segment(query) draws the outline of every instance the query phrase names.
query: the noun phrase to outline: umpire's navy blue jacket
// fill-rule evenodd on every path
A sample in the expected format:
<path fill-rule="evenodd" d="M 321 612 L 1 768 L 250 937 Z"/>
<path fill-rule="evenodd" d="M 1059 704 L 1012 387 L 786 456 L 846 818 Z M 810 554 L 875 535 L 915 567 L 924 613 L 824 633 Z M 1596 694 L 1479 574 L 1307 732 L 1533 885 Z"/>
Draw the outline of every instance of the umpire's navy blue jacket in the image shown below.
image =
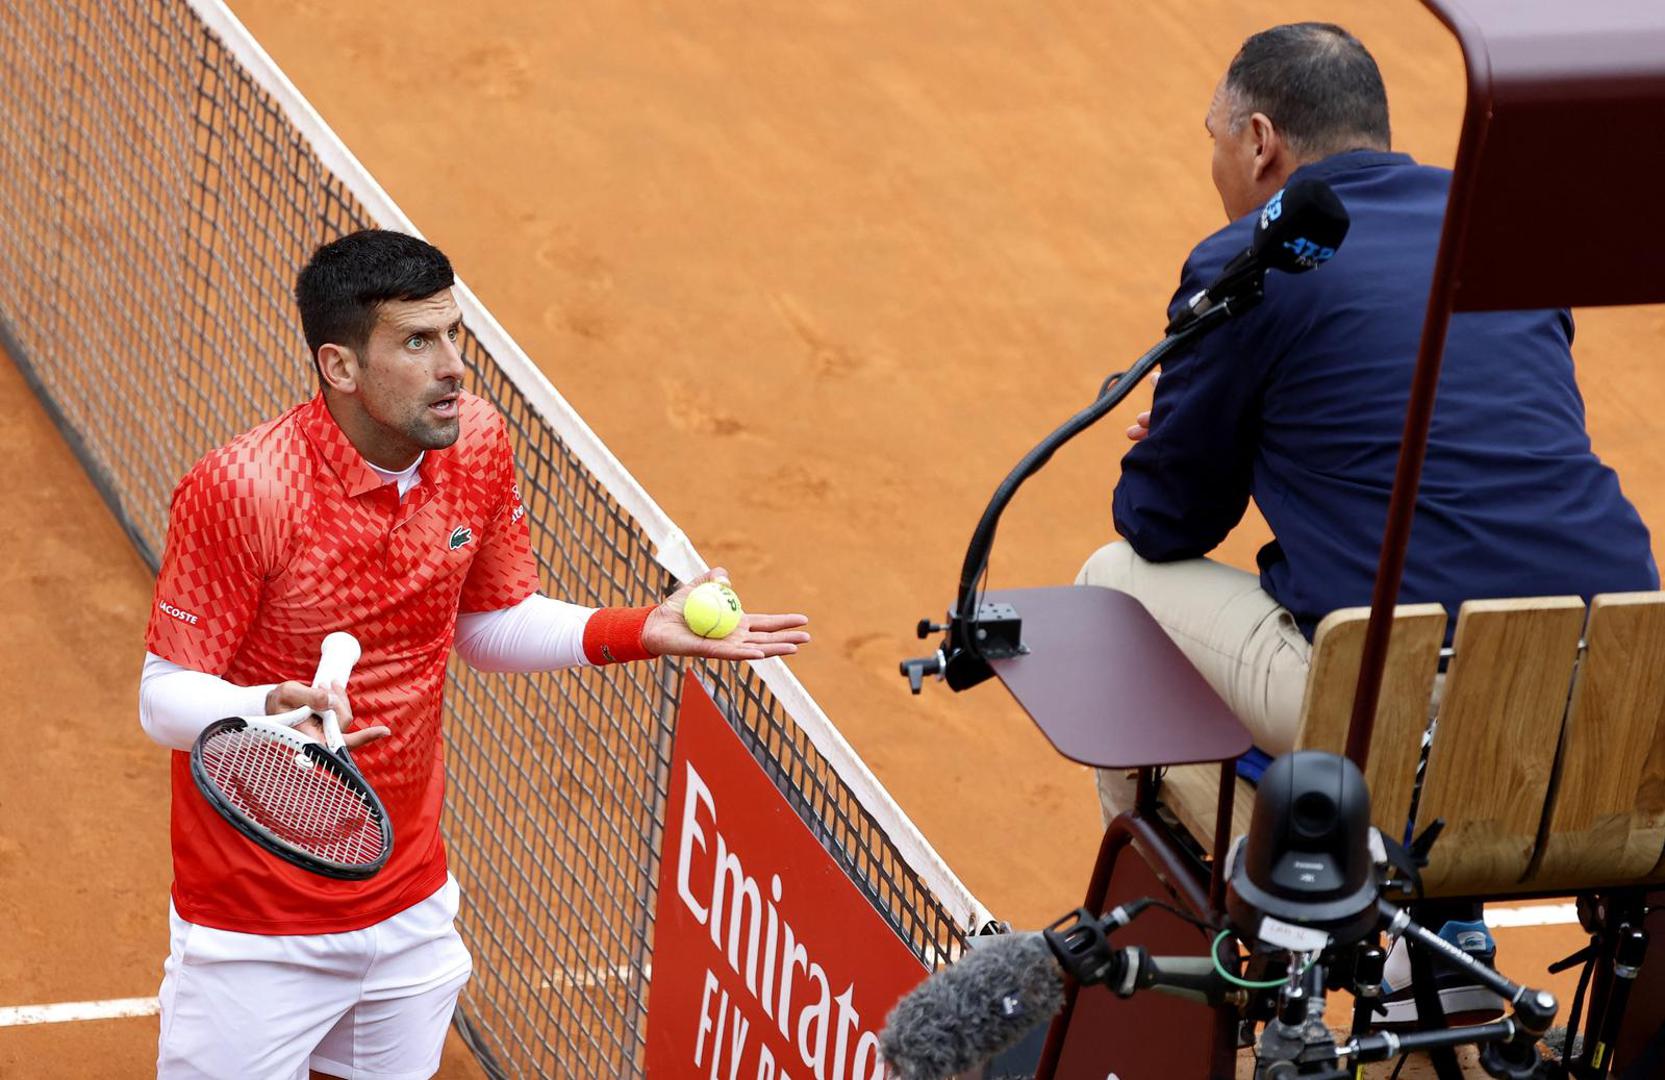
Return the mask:
<path fill-rule="evenodd" d="M 1302 166 L 1294 177 L 1320 177 L 1331 185 L 1351 215 L 1351 229 L 1334 258 L 1316 271 L 1297 276 L 1268 274 L 1263 304 L 1165 364 L 1155 395 L 1149 435 L 1125 456 L 1114 500 L 1115 526 L 1140 556 L 1158 562 L 1200 557 L 1213 549 L 1240 520 L 1252 495 L 1277 538 L 1259 553 L 1262 587 L 1293 613 L 1310 639 L 1318 620 L 1333 609 L 1369 603 L 1451 174 L 1395 153 L 1356 151 Z M 1592 452 L 1570 352 L 1573 324 L 1566 311 L 1458 314 L 1451 324 L 1400 602 L 1441 601 L 1454 614 L 1463 599 L 1656 589 L 1659 585 L 1648 532 L 1614 475 Z M 1200 243 L 1186 263 L 1171 314 L 1251 241 L 1252 213 Z"/>

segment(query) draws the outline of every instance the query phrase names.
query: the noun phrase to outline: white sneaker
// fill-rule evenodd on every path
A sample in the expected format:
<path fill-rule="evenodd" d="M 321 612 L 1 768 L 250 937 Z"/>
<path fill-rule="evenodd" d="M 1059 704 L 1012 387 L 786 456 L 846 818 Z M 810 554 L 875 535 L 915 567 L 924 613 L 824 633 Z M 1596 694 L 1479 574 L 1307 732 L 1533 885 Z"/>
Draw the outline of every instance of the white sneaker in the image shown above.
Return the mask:
<path fill-rule="evenodd" d="M 1468 973 L 1445 963 L 1436 954 L 1431 959 L 1439 1001 L 1447 1017 L 1453 1024 L 1485 1022 L 1501 1016 L 1506 1003 L 1501 996 L 1473 979 Z M 1379 1002 L 1387 1012 L 1377 1015 L 1375 1022 L 1385 1026 L 1415 1026 L 1419 1019 L 1412 987 L 1409 953 L 1404 938 L 1395 940 L 1384 965 L 1383 995 Z M 1437 931 L 1440 937 L 1461 949 L 1474 959 L 1495 968 L 1496 944 L 1483 921 L 1450 920 Z"/>

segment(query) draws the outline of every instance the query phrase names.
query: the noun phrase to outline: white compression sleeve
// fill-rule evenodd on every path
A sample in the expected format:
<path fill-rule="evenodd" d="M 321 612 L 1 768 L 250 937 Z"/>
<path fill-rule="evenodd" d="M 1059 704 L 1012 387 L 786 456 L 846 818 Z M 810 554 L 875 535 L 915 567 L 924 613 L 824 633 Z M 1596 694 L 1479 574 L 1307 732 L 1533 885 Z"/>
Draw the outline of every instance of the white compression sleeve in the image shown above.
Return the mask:
<path fill-rule="evenodd" d="M 266 697 L 276 684 L 248 687 L 239 686 L 217 677 L 182 667 L 147 651 L 140 685 L 139 708 L 141 726 L 152 739 L 164 746 L 181 751 L 189 750 L 202 730 L 215 721 L 229 716 L 257 716 L 266 714 Z"/>
<path fill-rule="evenodd" d="M 584 630 L 594 609 L 559 601 L 536 593 L 510 608 L 458 616 L 455 650 L 469 666 L 479 671 L 526 673 L 590 665 L 583 648 Z"/>

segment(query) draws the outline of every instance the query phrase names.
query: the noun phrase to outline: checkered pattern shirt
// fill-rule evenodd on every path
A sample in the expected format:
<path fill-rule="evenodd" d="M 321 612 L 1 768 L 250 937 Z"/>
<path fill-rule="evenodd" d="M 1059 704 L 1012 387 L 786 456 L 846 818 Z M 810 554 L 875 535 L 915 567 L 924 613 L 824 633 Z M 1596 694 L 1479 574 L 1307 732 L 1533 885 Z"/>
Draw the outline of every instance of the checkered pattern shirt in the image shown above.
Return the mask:
<path fill-rule="evenodd" d="M 190 470 L 174 492 L 166 547 L 146 637 L 151 653 L 243 686 L 312 678 L 323 637 L 336 629 L 354 633 L 364 650 L 348 689 L 357 723 L 386 724 L 393 735 L 355 751 L 355 760 L 386 806 L 394 828 L 395 847 L 384 871 L 364 882 L 343 882 L 312 875 L 265 853 L 221 820 L 191 783 L 188 754 L 172 755 L 174 906 L 187 921 L 229 930 L 270 934 L 327 933 L 362 928 L 415 904 L 443 884 L 447 868 L 439 828 L 443 789 L 441 715 L 445 668 L 459 613 L 509 608 L 537 590 L 537 577 L 504 420 L 487 402 L 464 394 L 457 443 L 423 456 L 420 483 L 401 501 L 395 487 L 372 471 L 332 418 L 321 395 L 209 453 Z"/>

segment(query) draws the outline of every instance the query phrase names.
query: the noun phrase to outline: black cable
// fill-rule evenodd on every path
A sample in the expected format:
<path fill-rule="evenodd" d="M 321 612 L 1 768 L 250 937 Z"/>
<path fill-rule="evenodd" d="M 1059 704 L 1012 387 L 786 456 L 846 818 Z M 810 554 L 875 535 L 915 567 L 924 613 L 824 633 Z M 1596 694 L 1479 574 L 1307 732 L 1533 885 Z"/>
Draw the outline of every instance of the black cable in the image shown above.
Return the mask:
<path fill-rule="evenodd" d="M 1000 517 L 1021 484 L 1046 464 L 1057 450 L 1105 415 L 1131 392 L 1142 377 L 1158 366 L 1167 355 L 1216 328 L 1234 313 L 1223 304 L 1151 348 L 1121 375 L 1132 379 L 1118 378 L 1089 405 L 1071 417 L 1027 453 L 999 485 L 976 526 L 964 558 L 952 619 L 974 623 L 981 600 L 979 586 L 986 578 L 989 556 Z M 981 657 L 981 650 L 975 635 L 967 633 L 963 645 L 972 656 Z"/>
<path fill-rule="evenodd" d="M 1417 1025 L 1423 1031 L 1448 1029 L 1450 1025 L 1444 1012 L 1435 981 L 1433 958 L 1428 950 L 1419 941 L 1404 938 L 1411 967 L 1411 985 L 1412 997 L 1417 1010 Z M 1438 1080 L 1464 1080 L 1453 1049 L 1450 1046 L 1430 1047 L 1427 1053 Z"/>
<path fill-rule="evenodd" d="M 1581 1015 L 1584 1010 L 1586 995 L 1594 968 L 1599 958 L 1599 953 L 1593 953 L 1583 965 L 1569 1010 L 1561 1054 L 1562 1065 L 1570 1069 L 1573 1058 L 1574 1039 L 1584 1026 L 1584 1020 Z"/>
<path fill-rule="evenodd" d="M 459 1005 L 453 1013 L 452 1024 L 465 1048 L 473 1055 L 481 1069 L 490 1080 L 512 1080 L 511 1074 L 498 1060 L 487 1044 L 485 1036 L 472 1022 L 465 1008 Z"/>
<path fill-rule="evenodd" d="M 1194 916 L 1172 905 L 1159 901 L 1151 900 L 1148 906 L 1165 911 L 1209 933 L 1214 933 L 1225 928 Z"/>
<path fill-rule="evenodd" d="M 977 609 L 981 609 L 988 587 L 992 557 L 992 550 L 989 556 L 985 558 L 975 591 Z M 1108 374 L 1101 383 L 1094 400 L 1096 402 L 1104 398 L 1129 371 L 1125 370 Z M 1177 909 L 1169 909 L 1178 914 Z"/>

